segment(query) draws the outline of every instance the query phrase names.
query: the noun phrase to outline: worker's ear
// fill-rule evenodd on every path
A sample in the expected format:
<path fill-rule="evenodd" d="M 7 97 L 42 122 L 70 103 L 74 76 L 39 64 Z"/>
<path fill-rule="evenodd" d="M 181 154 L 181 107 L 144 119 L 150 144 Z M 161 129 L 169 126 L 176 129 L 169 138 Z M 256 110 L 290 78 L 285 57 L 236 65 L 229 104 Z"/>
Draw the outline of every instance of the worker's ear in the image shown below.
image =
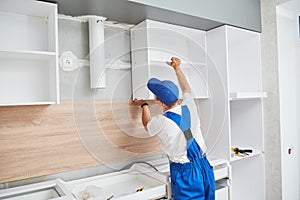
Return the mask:
<path fill-rule="evenodd" d="M 158 100 L 159 104 L 159 105 L 163 107 L 164 105 L 164 103 L 162 101 Z"/>
<path fill-rule="evenodd" d="M 170 108 L 171 107 L 167 105 L 162 102 L 161 101 L 162 105 L 162 108 L 163 106 L 164 110 L 166 110 Z"/>

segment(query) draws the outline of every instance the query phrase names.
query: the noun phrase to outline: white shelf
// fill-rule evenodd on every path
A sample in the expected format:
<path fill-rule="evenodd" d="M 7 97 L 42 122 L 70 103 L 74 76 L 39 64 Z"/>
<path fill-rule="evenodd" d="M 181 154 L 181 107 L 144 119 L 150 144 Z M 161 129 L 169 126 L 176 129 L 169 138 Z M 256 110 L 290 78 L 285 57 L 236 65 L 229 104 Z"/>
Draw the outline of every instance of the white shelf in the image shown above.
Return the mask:
<path fill-rule="evenodd" d="M 234 92 L 230 93 L 230 100 L 239 100 L 248 99 L 259 98 L 263 98 L 267 97 L 267 93 L 265 92 L 235 92 L 233 93 Z"/>
<path fill-rule="evenodd" d="M 56 53 L 56 52 L 37 51 L 14 51 L 10 50 L 4 51 L 6 50 L 0 50 L 0 58 L 3 59 L 12 59 L 19 60 L 17 59 L 34 60 L 48 60 L 55 59 Z"/>
<path fill-rule="evenodd" d="M 206 67 L 206 63 L 202 62 L 186 62 L 181 60 L 181 67 L 182 69 L 185 68 L 187 69 L 195 67 L 199 67 L 204 68 Z M 165 60 L 151 60 L 150 62 L 154 64 L 163 65 L 170 67 L 172 70 L 172 67 L 168 66 L 166 63 L 167 60 L 168 62 L 170 58 L 169 58 Z"/>
<path fill-rule="evenodd" d="M 54 101 L 37 101 L 35 102 L 22 102 L 6 103 L 2 103 L 1 101 L 0 106 L 16 106 L 31 105 L 46 105 L 55 104 L 58 102 Z"/>
<path fill-rule="evenodd" d="M 215 167 L 213 166 L 225 165 L 223 164 L 228 164 L 228 161 L 224 159 L 215 158 L 213 157 L 207 156 L 207 158 L 209 161 L 211 165 L 211 166 Z"/>
<path fill-rule="evenodd" d="M 234 155 L 233 158 L 232 156 L 230 162 L 234 162 L 246 159 L 260 155 L 262 155 L 262 152 L 254 150 L 253 151 L 252 153 L 249 153 L 249 155 L 243 156 Z"/>

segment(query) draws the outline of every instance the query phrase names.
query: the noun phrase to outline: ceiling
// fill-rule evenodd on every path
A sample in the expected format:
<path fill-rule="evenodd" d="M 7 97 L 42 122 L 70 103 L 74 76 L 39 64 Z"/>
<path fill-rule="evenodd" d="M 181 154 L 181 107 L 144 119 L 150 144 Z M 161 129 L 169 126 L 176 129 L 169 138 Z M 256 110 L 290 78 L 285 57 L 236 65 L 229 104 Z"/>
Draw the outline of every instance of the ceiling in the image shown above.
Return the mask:
<path fill-rule="evenodd" d="M 125 0 L 52 0 L 50 1 L 46 0 L 42 1 L 57 3 L 58 5 L 58 10 L 59 14 L 72 15 L 72 16 L 89 15 L 98 15 L 106 17 L 108 21 L 109 20 L 116 21 L 122 23 L 137 24 L 147 18 L 158 21 L 170 23 L 203 30 L 209 30 L 216 27 L 222 25 L 222 23 L 198 17 L 164 9 L 159 8 L 136 3 Z"/>

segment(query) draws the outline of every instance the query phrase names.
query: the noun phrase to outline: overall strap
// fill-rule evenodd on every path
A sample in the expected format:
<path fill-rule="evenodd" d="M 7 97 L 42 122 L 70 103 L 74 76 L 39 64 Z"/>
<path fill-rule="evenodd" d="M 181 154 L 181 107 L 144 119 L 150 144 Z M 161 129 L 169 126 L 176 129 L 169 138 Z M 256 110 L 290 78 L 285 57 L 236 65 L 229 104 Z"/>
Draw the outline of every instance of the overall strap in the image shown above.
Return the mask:
<path fill-rule="evenodd" d="M 175 122 L 180 128 L 183 132 L 186 139 L 188 141 L 193 138 L 193 137 L 192 133 L 190 129 L 191 127 L 191 123 L 190 112 L 187 106 L 185 105 L 180 107 L 182 108 L 182 114 L 181 116 L 175 113 L 171 112 L 167 112 L 163 115 Z"/>

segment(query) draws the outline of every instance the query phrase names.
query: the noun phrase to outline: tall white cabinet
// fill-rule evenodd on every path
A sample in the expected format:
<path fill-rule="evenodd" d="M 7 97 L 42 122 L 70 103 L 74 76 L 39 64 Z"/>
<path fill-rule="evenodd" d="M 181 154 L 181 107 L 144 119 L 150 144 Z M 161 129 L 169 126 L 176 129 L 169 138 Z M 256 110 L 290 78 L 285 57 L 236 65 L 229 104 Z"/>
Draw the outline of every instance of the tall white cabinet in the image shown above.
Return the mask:
<path fill-rule="evenodd" d="M 207 33 L 208 77 L 209 90 L 212 94 L 212 101 L 201 104 L 202 109 L 208 111 L 207 107 L 220 108 L 211 110 L 213 116 L 210 126 L 214 128 L 206 127 L 207 137 L 206 135 L 210 155 L 223 158 L 228 160 L 232 168 L 231 199 L 236 200 L 254 200 L 265 200 L 264 189 L 264 157 L 263 152 L 264 148 L 263 133 L 263 98 L 266 97 L 266 93 L 262 91 L 261 60 L 260 55 L 260 34 L 258 33 L 226 25 L 209 31 Z M 236 156 L 230 149 L 234 147 L 245 149 L 250 149 L 254 152 L 247 156 Z"/>
<path fill-rule="evenodd" d="M 58 64 L 57 60 L 58 56 L 57 23 L 57 5 L 55 4 L 36 1 L 20 0 L 1 0 L 0 3 L 0 81 L 0 106 L 15 105 L 53 104 L 59 103 Z"/>

